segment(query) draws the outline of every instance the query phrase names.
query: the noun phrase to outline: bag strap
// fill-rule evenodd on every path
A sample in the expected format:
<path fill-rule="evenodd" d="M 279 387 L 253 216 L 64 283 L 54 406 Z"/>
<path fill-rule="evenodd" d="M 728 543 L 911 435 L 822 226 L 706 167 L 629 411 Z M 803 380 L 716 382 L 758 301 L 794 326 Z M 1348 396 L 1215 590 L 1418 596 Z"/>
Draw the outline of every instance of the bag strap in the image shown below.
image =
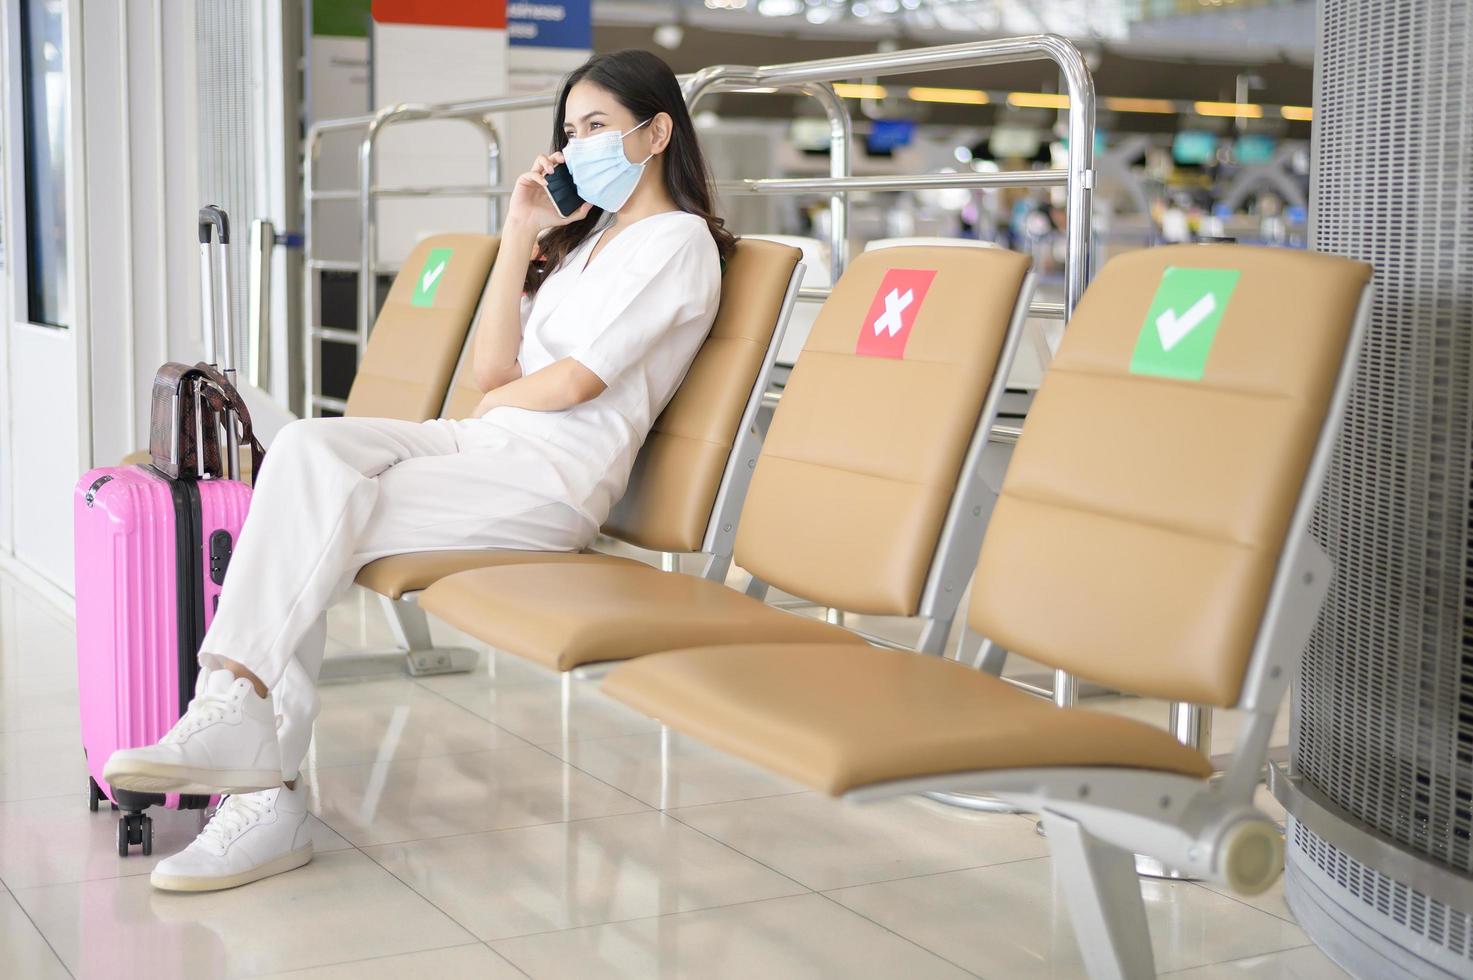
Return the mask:
<path fill-rule="evenodd" d="M 211 365 L 201 362 L 194 367 L 200 378 L 205 401 L 214 412 L 220 415 L 232 414 L 239 420 L 241 441 L 250 446 L 252 483 L 257 479 L 264 460 L 265 450 L 255 435 L 248 406 L 239 392 L 219 369 Z M 222 449 L 222 466 L 225 465 Z"/>

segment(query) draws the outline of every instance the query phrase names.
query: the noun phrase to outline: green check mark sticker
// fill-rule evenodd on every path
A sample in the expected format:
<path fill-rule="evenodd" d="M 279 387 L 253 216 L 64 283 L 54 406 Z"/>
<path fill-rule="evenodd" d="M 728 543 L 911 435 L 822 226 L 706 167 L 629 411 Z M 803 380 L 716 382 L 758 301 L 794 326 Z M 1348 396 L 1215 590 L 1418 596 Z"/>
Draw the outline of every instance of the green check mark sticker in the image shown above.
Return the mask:
<path fill-rule="evenodd" d="M 429 307 L 433 305 L 436 293 L 454 249 L 441 247 L 431 249 L 415 282 L 414 290 L 410 302 L 414 307 Z"/>
<path fill-rule="evenodd" d="M 1167 267 L 1140 331 L 1129 368 L 1131 373 L 1192 381 L 1201 380 L 1220 323 L 1240 276 L 1240 270 Z"/>

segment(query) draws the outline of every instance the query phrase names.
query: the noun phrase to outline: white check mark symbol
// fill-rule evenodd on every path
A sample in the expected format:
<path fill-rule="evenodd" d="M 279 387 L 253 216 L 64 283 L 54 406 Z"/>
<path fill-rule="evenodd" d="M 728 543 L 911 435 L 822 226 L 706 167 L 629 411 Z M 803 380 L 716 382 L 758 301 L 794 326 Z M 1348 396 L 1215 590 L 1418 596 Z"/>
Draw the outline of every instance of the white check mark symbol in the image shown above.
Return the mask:
<path fill-rule="evenodd" d="M 421 284 L 421 291 L 428 291 L 431 286 L 436 282 L 446 266 L 446 262 L 442 260 L 433 270 L 426 270 L 422 277 Z"/>
<path fill-rule="evenodd" d="M 1155 323 L 1157 331 L 1163 350 L 1169 352 L 1182 340 L 1214 312 L 1217 307 L 1214 295 L 1210 291 L 1179 316 L 1172 310 L 1168 309 L 1159 316 Z"/>

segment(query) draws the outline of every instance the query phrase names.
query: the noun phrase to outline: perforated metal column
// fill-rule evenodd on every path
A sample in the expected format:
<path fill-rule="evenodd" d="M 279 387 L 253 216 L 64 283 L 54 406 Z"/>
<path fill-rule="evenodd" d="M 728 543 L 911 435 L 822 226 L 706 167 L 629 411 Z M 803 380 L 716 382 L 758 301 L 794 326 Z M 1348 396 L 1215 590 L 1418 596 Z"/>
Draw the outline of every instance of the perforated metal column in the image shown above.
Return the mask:
<path fill-rule="evenodd" d="M 1473 0 L 1320 0 L 1311 242 L 1319 250 L 1365 259 L 1376 266 L 1376 304 L 1344 432 L 1314 526 L 1336 561 L 1336 579 L 1294 692 L 1293 770 L 1340 814 L 1290 820 L 1287 895 L 1308 932 L 1349 969 L 1362 976 L 1473 976 L 1473 511 L 1473 32 Z"/>
<path fill-rule="evenodd" d="M 224 207 L 232 219 L 231 271 L 232 275 L 232 317 L 235 328 L 235 363 L 243 365 L 246 350 L 245 323 L 247 298 L 245 292 L 247 261 L 246 237 L 251 219 L 266 212 L 258 198 L 261 191 L 257 127 L 261 124 L 257 102 L 260 80 L 255 77 L 260 65 L 259 48 L 265 42 L 259 35 L 260 12 L 257 3 L 243 3 L 238 0 L 196 0 L 196 52 L 199 87 L 198 106 L 201 204 L 212 203 Z"/>

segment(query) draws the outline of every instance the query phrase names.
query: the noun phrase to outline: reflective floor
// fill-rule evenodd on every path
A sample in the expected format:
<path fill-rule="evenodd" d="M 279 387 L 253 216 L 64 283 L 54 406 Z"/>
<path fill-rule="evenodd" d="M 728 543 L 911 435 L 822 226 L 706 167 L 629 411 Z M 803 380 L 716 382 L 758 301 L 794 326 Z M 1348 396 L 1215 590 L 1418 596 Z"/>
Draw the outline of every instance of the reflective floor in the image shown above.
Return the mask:
<path fill-rule="evenodd" d="M 156 812 L 154 858 L 116 856 L 112 813 L 88 813 L 76 707 L 73 629 L 69 618 L 9 579 L 0 576 L 0 977 L 237 977 L 286 974 L 299 977 L 946 977 L 1077 977 L 1083 974 L 1043 840 L 1028 817 L 966 813 L 913 799 L 863 806 L 831 801 L 689 742 L 601 698 L 594 685 L 561 681 L 504 655 L 486 654 L 475 674 L 419 680 L 399 677 L 327 687 L 309 771 L 317 858 L 297 872 L 228 892 L 184 897 L 153 892 L 146 877 L 156 858 L 182 847 L 200 826 L 198 813 Z M 1149 882 L 1145 889 L 1158 968 L 1175 978 L 1343 978 L 1301 932 L 1278 892 L 1244 901 L 1197 884 Z M 350 598 L 332 616 L 333 646 L 342 650 L 388 643 L 377 606 Z M 1113 707 L 1164 723 L 1164 704 L 1121 699 Z M 1213 735 L 1217 752 L 1231 743 L 1232 719 L 1221 719 Z M 446 629 L 443 642 L 466 642 Z"/>

